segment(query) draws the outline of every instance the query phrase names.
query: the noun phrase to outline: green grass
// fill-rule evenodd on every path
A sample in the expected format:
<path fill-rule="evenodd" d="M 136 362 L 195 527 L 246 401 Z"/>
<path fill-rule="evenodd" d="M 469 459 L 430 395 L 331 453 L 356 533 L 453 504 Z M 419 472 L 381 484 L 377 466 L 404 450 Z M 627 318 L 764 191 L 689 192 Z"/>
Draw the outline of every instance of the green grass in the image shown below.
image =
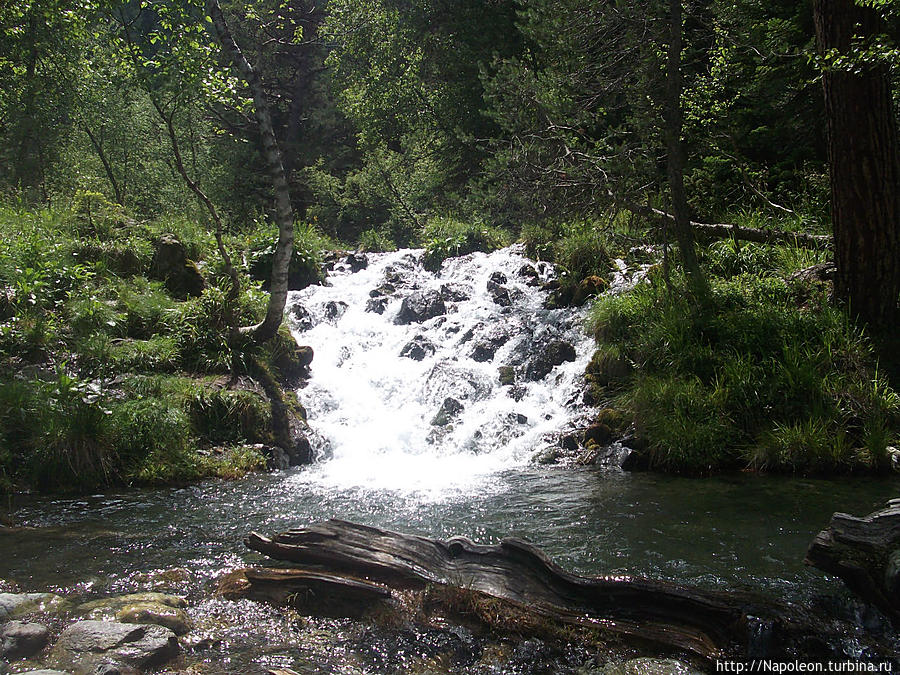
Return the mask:
<path fill-rule="evenodd" d="M 657 469 L 695 474 L 749 466 L 756 469 L 808 473 L 827 473 L 884 469 L 889 463 L 887 448 L 900 440 L 900 399 L 879 373 L 870 340 L 838 309 L 829 304 L 825 289 L 784 280 L 794 266 L 811 260 L 785 251 L 716 243 L 706 253 L 709 267 L 719 273 L 710 277 L 711 295 L 705 306 L 692 301 L 677 276 L 670 291 L 658 277 L 626 294 L 601 298 L 592 309 L 590 321 L 598 341 L 598 351 L 586 373 L 597 400 L 610 399 L 633 418 L 636 431 L 648 445 L 651 465 Z"/>

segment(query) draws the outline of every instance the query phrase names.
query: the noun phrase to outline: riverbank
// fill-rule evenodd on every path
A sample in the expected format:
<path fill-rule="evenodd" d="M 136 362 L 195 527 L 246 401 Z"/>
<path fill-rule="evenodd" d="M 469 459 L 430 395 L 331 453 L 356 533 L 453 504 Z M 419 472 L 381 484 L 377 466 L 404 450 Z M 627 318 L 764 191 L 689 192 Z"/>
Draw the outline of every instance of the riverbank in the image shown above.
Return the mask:
<path fill-rule="evenodd" d="M 38 211 L 3 207 L 0 211 L 0 365 L 0 491 L 28 488 L 54 492 L 83 492 L 121 485 L 151 485 L 188 482 L 211 476 L 238 477 L 252 471 L 309 461 L 309 446 L 304 437 L 304 413 L 292 392 L 307 374 L 312 352 L 297 346 L 285 325 L 274 341 L 259 346 L 229 341 L 229 321 L 254 322 L 264 313 L 265 299 L 261 286 L 272 252 L 265 227 L 229 237 L 228 246 L 243 253 L 244 282 L 236 304 L 228 300 L 223 270 L 210 233 L 190 221 L 177 218 L 148 223 L 136 222 L 98 195 L 87 194 L 66 211 Z M 293 273 L 298 284 L 319 279 L 320 242 L 311 243 L 308 257 L 300 234 Z M 287 401 L 293 434 L 291 447 L 278 449 L 271 405 L 275 394 Z"/>

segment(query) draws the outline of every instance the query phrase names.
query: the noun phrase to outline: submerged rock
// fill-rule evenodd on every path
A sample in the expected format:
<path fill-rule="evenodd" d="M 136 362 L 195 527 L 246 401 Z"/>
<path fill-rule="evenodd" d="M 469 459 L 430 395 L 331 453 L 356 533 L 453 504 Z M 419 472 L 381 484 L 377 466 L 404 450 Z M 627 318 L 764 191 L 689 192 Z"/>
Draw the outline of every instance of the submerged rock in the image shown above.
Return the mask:
<path fill-rule="evenodd" d="M 78 673 L 95 673 L 100 668 L 111 666 L 126 666 L 143 669 L 162 665 L 176 656 L 180 650 L 175 632 L 161 626 L 86 620 L 77 622 L 64 630 L 52 650 L 48 662 L 50 666 L 72 668 Z"/>
<path fill-rule="evenodd" d="M 432 291 L 415 292 L 403 299 L 400 309 L 394 323 L 400 325 L 404 325 L 412 323 L 419 323 L 446 314 L 446 305 L 438 292 Z"/>
<path fill-rule="evenodd" d="M 621 663 L 610 663 L 600 668 L 589 671 L 589 675 L 700 675 L 701 672 L 688 664 L 672 659 L 665 659 L 644 657 L 632 659 Z"/>
<path fill-rule="evenodd" d="M 441 286 L 440 293 L 444 301 L 449 302 L 462 302 L 470 299 L 470 294 L 464 286 L 460 284 L 445 284 Z"/>
<path fill-rule="evenodd" d="M 46 626 L 36 623 L 28 623 L 20 621 L 10 621 L 0 627 L 0 658 L 15 660 L 31 657 L 42 649 L 47 643 L 50 631 Z"/>

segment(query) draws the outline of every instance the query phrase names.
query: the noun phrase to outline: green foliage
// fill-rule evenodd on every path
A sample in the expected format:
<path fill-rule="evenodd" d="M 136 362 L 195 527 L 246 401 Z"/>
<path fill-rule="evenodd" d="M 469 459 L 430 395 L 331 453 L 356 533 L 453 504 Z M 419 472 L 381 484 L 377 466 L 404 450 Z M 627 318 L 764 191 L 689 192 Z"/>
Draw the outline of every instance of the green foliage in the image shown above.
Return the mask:
<path fill-rule="evenodd" d="M 358 239 L 357 245 L 359 250 L 366 252 L 387 252 L 396 250 L 398 248 L 389 235 L 382 230 L 377 228 L 372 228 L 362 232 Z"/>
<path fill-rule="evenodd" d="M 271 442 L 271 413 L 265 400 L 258 394 L 245 390 L 201 389 L 188 399 L 187 408 L 193 427 L 197 433 L 212 443 L 234 443 L 243 441 L 257 443 L 266 441 Z"/>
<path fill-rule="evenodd" d="M 477 222 L 463 222 L 447 217 L 435 217 L 426 224 L 423 235 L 425 243 L 425 254 L 424 263 L 427 269 L 438 269 L 446 258 L 464 255 L 478 251 L 489 252 L 502 247 L 508 243 L 508 234 L 502 229 Z"/>
<path fill-rule="evenodd" d="M 332 239 L 322 234 L 313 223 L 294 225 L 294 243 L 289 271 L 289 286 L 293 289 L 299 289 L 312 284 L 319 283 L 323 280 L 322 266 L 324 250 L 336 248 Z M 248 236 L 248 270 L 252 278 L 268 284 L 278 236 L 277 226 L 270 224 L 258 224 L 255 230 Z"/>
<path fill-rule="evenodd" d="M 633 417 L 637 431 L 648 442 L 654 467 L 699 474 L 748 464 L 754 468 L 812 473 L 886 468 L 888 447 L 899 442 L 900 399 L 877 372 L 869 341 L 840 310 L 827 305 L 820 289 L 789 285 L 779 278 L 741 272 L 741 265 L 757 266 L 758 260 L 738 257 L 726 246 L 719 246 L 709 255 L 725 263 L 727 279 L 712 278 L 712 293 L 706 306 L 693 304 L 677 285 L 670 293 L 658 278 L 623 295 L 601 298 L 592 309 L 591 319 L 601 350 L 587 373 L 602 395 L 613 396 Z M 622 358 L 631 366 L 609 378 L 610 364 L 619 364 Z"/>

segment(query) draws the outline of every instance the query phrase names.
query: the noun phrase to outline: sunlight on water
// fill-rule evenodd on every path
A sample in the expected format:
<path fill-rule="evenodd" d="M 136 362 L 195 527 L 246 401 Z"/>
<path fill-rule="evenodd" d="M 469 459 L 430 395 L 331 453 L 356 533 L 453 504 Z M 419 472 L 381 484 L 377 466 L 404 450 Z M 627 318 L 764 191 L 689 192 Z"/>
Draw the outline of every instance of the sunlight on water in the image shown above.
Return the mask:
<path fill-rule="evenodd" d="M 310 383 L 298 393 L 318 438 L 319 464 L 290 479 L 299 483 L 332 488 L 358 487 L 414 493 L 428 500 L 442 500 L 448 493 L 481 493 L 492 484 L 490 477 L 499 471 L 524 464 L 584 412 L 581 400 L 582 375 L 592 347 L 584 331 L 582 309 L 543 310 L 546 293 L 535 287 L 534 272 L 546 280 L 554 271 L 547 265 L 535 269 L 516 247 L 488 254 L 478 253 L 449 261 L 436 275 L 421 267 L 422 251 L 408 250 L 369 256 L 369 266 L 360 272 L 336 271 L 329 276 L 329 286 L 308 288 L 291 296 L 289 308 L 298 342 L 311 345 L 315 352 Z M 428 294 L 442 297 L 443 308 L 434 310 L 431 317 L 400 325 L 397 321 L 405 297 Z M 541 367 L 548 345 L 555 342 L 574 347 L 574 360 Z M 515 369 L 515 384 L 500 384 L 502 366 Z M 521 274 L 523 267 L 534 269 L 531 277 Z"/>

